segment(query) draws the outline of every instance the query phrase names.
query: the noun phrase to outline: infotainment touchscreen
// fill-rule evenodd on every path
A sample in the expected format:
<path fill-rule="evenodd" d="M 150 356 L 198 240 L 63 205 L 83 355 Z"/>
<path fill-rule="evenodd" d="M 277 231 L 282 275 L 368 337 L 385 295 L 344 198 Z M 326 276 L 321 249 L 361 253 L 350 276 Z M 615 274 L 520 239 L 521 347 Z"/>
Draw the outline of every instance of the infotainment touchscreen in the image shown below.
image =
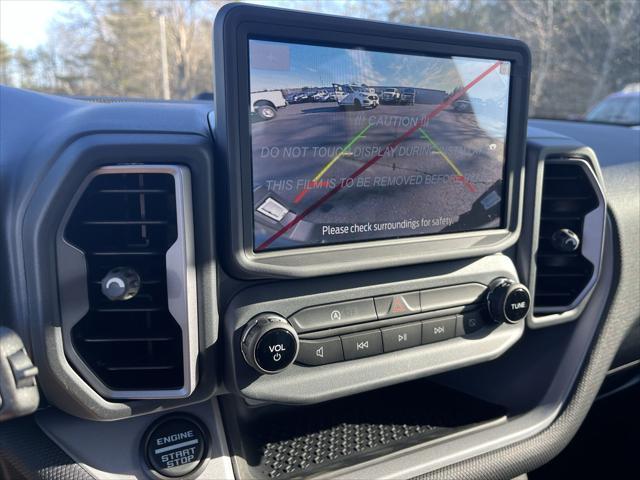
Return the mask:
<path fill-rule="evenodd" d="M 282 42 L 260 39 L 249 39 L 250 117 L 253 195 L 254 252 L 500 228 L 503 224 L 505 146 L 507 134 L 511 63 L 495 59 L 399 53 Z"/>

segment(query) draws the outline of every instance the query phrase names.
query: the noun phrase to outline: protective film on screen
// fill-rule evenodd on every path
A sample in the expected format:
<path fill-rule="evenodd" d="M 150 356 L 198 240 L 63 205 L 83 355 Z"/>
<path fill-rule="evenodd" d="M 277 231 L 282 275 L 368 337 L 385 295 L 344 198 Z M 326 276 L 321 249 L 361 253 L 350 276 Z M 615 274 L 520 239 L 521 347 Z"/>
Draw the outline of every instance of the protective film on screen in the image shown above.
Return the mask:
<path fill-rule="evenodd" d="M 508 119 L 510 63 L 493 59 L 417 55 L 249 39 L 250 113 L 253 196 L 254 248 L 256 252 L 292 248 L 500 228 L 502 224 L 505 148 Z"/>

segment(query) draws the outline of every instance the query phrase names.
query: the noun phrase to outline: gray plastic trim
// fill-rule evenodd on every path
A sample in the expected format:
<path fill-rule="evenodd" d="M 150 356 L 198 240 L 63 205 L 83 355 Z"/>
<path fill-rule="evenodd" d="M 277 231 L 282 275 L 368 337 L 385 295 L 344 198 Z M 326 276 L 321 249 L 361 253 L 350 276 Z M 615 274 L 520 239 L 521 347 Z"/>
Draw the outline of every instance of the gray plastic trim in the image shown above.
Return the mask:
<path fill-rule="evenodd" d="M 538 434 L 551 425 L 561 412 L 564 404 L 571 394 L 603 315 L 608 307 L 608 299 L 614 279 L 615 258 L 611 227 L 607 229 L 607 243 L 609 248 L 605 249 L 606 260 L 603 264 L 602 274 L 596 288 L 593 292 L 593 301 L 589 302 L 584 311 L 580 322 L 575 323 L 575 330 L 572 335 L 557 369 L 550 373 L 547 389 L 535 408 L 523 414 L 507 418 L 506 422 L 488 425 L 484 428 L 466 430 L 454 435 L 406 449 L 354 466 L 315 477 L 319 479 L 340 478 L 367 478 L 386 479 L 411 478 L 509 446 Z M 495 475 L 476 475 L 472 472 L 467 478 L 512 478 Z M 455 476 L 445 476 L 444 478 L 458 478 Z"/>
<path fill-rule="evenodd" d="M 158 479 L 149 473 L 140 454 L 140 445 L 146 430 L 156 419 L 163 417 L 165 413 L 145 415 L 112 422 L 95 422 L 71 416 L 54 408 L 50 408 L 36 413 L 36 421 L 45 434 L 76 462 L 98 480 L 125 480 Z M 197 417 L 207 428 L 210 435 L 208 461 L 203 471 L 196 478 L 204 480 L 234 480 L 233 469 L 226 442 L 218 401 L 215 399 L 174 411 L 178 413 L 186 413 Z"/>
<path fill-rule="evenodd" d="M 33 366 L 22 340 L 18 334 L 9 328 L 0 325 L 0 423 L 19 417 L 33 413 L 38 407 L 40 400 L 39 392 L 36 380 L 37 368 Z M 22 361 L 20 366 L 15 365 L 12 360 L 21 355 Z M 20 379 L 27 382 L 21 384 Z M 22 379 L 18 374 L 23 374 Z"/>
<path fill-rule="evenodd" d="M 225 315 L 225 339 L 227 355 L 225 378 L 227 386 L 251 401 L 297 404 L 316 403 L 435 374 L 494 359 L 500 356 L 519 340 L 524 332 L 524 322 L 491 326 L 462 337 L 365 358 L 320 366 L 306 367 L 295 364 L 275 375 L 258 375 L 247 365 L 240 352 L 240 338 L 245 325 L 259 313 L 274 312 L 286 318 L 303 308 L 330 303 L 410 291 L 472 283 L 487 285 L 497 277 L 506 277 L 518 281 L 516 270 L 510 258 L 500 254 L 490 256 L 447 264 L 426 265 L 397 272 L 371 272 L 369 284 L 363 285 L 361 277 L 296 281 L 284 289 L 282 283 L 260 285 L 244 290 L 233 299 Z M 368 328 L 371 322 L 358 325 L 360 329 Z M 326 291 L 327 281 L 333 291 Z"/>
<path fill-rule="evenodd" d="M 421 305 L 427 304 L 427 307 L 422 307 L 424 311 L 438 310 L 461 305 L 469 305 L 478 302 L 479 299 L 482 299 L 486 291 L 486 286 L 474 283 L 424 290 L 420 291 L 420 299 Z"/>
<path fill-rule="evenodd" d="M 260 400 L 294 404 L 320 402 L 415 379 L 428 376 L 494 359 L 500 356 L 519 340 L 524 331 L 524 321 L 517 324 L 503 324 L 490 331 L 483 330 L 464 337 L 458 337 L 439 342 L 366 358 L 320 366 L 308 367 L 293 364 L 280 374 L 261 377 L 243 390 L 243 394 L 251 398 Z"/>
<path fill-rule="evenodd" d="M 199 350 L 198 335 L 198 316 L 193 229 L 193 221 L 190 173 L 188 167 L 172 165 L 120 165 L 103 167 L 94 171 L 86 177 L 66 211 L 57 233 L 58 277 L 60 288 L 61 323 L 65 355 L 85 380 L 103 397 L 113 399 L 163 399 L 188 397 L 195 389 L 197 382 L 197 359 Z M 76 352 L 71 339 L 71 330 L 84 316 L 89 309 L 88 294 L 86 283 L 87 272 L 84 253 L 64 240 L 64 230 L 75 207 L 91 181 L 97 176 L 121 173 L 163 173 L 172 175 L 175 181 L 177 238 L 166 254 L 168 306 L 170 313 L 181 328 L 182 334 L 184 384 L 181 388 L 169 390 L 114 390 L 106 386 Z"/>
<path fill-rule="evenodd" d="M 81 417 L 96 420 L 113 420 L 201 402 L 223 388 L 218 382 L 219 366 L 216 360 L 219 356 L 218 277 L 215 231 L 214 193 L 211 185 L 215 177 L 210 134 L 205 118 L 210 109 L 208 105 L 171 103 L 140 103 L 94 104 L 31 92 L 9 89 L 1 89 L 19 105 L 31 105 L 27 110 L 40 118 L 44 115 L 54 128 L 44 129 L 22 156 L 16 158 L 23 172 L 15 178 L 16 196 L 14 214 L 6 221 L 12 224 L 8 254 L 15 265 L 9 269 L 14 295 L 8 309 L 19 308 L 9 319 L 25 339 L 31 338 L 31 353 L 39 371 L 39 385 L 50 403 L 65 411 Z M 67 208 L 86 176 L 101 166 L 124 164 L 186 165 L 191 171 L 198 292 L 199 336 L 198 384 L 190 397 L 126 401 L 105 399 L 83 379 L 64 354 L 60 316 L 59 281 L 57 274 L 56 235 Z M 59 121 L 60 107 L 63 103 L 70 110 L 64 121 Z"/>
<path fill-rule="evenodd" d="M 594 265 L 593 275 L 583 290 L 570 305 L 558 307 L 537 307 L 534 303 L 533 314 L 528 316 L 527 323 L 530 328 L 539 328 L 575 320 L 580 315 L 594 288 L 600 275 L 603 255 L 607 205 L 602 186 L 590 164 L 582 158 L 569 155 L 563 156 L 563 158 L 553 158 L 555 155 L 548 155 L 543 165 L 558 164 L 576 165 L 582 168 L 590 182 L 599 202 L 598 206 L 586 215 L 584 219 L 581 254 Z M 532 261 L 535 266 L 538 245 L 539 223 L 540 217 L 538 212 L 532 252 Z M 531 269 L 534 274 L 530 280 L 531 287 L 535 290 L 535 269 Z M 537 204 L 539 208 L 544 192 L 539 189 Z M 589 154 L 587 158 L 593 159 Z"/>

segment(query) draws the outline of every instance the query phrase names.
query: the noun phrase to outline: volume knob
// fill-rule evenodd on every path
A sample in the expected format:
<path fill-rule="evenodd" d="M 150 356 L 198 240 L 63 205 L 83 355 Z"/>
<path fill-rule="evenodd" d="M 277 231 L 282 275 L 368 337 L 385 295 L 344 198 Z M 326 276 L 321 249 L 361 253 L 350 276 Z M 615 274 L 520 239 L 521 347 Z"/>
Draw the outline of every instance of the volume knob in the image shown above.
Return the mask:
<path fill-rule="evenodd" d="M 501 323 L 506 322 L 511 323 L 515 323 L 525 318 L 530 308 L 530 295 L 528 289 L 523 285 L 507 278 L 498 278 L 489 285 L 489 291 L 486 298 L 488 310 L 493 320 L 497 323 Z"/>
<path fill-rule="evenodd" d="M 242 336 L 241 347 L 242 353 L 247 363 L 259 373 L 268 374 L 275 374 L 287 368 L 297 357 L 299 346 L 299 340 L 296 332 L 286 319 L 274 313 L 265 313 L 253 318 L 245 328 Z"/>

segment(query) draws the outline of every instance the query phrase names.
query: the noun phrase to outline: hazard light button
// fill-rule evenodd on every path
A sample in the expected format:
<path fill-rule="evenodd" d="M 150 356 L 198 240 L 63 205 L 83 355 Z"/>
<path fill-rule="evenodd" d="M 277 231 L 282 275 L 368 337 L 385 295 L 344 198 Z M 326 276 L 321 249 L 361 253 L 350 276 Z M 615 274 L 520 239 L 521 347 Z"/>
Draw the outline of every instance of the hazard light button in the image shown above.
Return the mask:
<path fill-rule="evenodd" d="M 408 315 L 421 312 L 420 297 L 419 292 L 410 292 L 412 293 L 407 293 L 378 297 L 374 299 L 377 314 L 379 319 Z"/>

